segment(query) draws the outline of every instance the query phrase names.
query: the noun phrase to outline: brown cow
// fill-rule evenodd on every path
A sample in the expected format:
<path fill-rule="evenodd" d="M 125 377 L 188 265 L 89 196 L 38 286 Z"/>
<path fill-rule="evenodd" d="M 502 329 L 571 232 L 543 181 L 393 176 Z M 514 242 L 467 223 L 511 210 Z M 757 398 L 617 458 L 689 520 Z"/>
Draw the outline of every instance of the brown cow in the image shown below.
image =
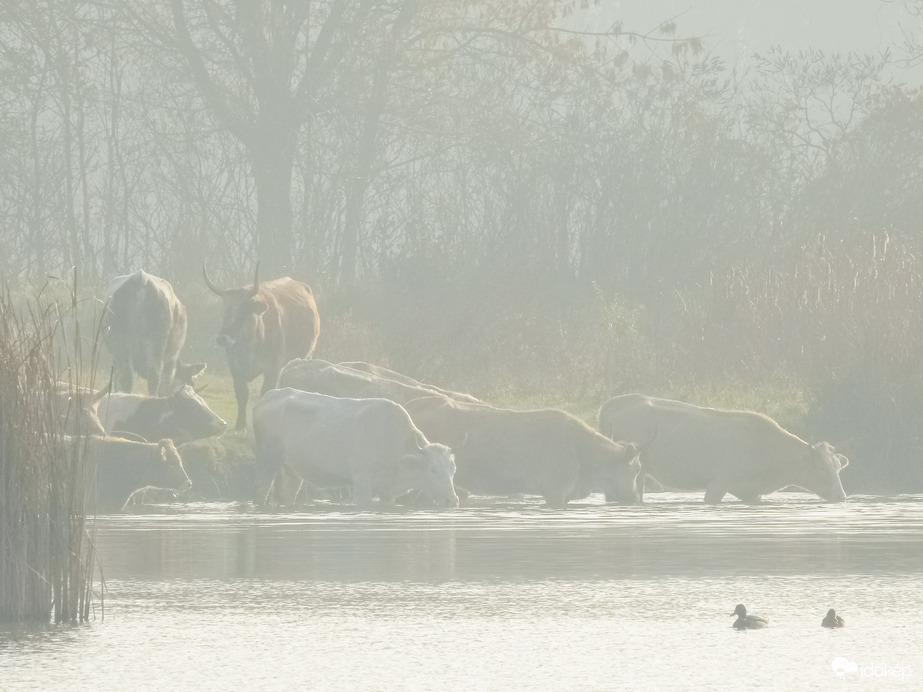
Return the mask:
<path fill-rule="evenodd" d="M 165 396 L 192 382 L 192 378 L 206 368 L 204 364 L 179 364 L 178 358 L 185 341 L 187 322 L 186 309 L 176 296 L 170 282 L 140 270 L 132 274 L 117 277 L 111 281 L 107 289 L 107 302 L 102 332 L 103 340 L 113 357 L 114 385 L 116 392 L 132 392 L 134 372 L 147 381 L 148 394 Z"/>
<path fill-rule="evenodd" d="M 168 487 L 183 490 L 191 485 L 182 463 L 180 456 L 171 440 L 165 439 L 155 443 L 139 442 L 116 437 L 93 436 L 84 438 L 64 437 L 62 442 L 78 446 L 86 461 L 93 484 L 88 493 L 89 507 L 101 510 L 121 509 L 133 491 L 146 486 Z"/>
<path fill-rule="evenodd" d="M 222 298 L 223 304 L 222 324 L 215 342 L 226 350 L 237 403 L 236 429 L 241 430 L 246 427 L 246 408 L 249 396 L 249 382 L 259 376 L 263 376 L 261 395 L 276 387 L 279 374 L 284 364 L 295 358 L 307 358 L 313 353 L 319 333 L 319 318 L 312 290 L 307 284 L 285 277 L 260 283 L 257 264 L 252 287 L 220 289 L 210 280 L 203 262 L 203 272 L 207 287 Z"/>
<path fill-rule="evenodd" d="M 628 393 L 611 399 L 600 408 L 598 419 L 600 431 L 611 438 L 636 442 L 642 448 L 641 459 L 644 472 L 672 490 L 704 490 L 706 503 L 719 503 L 727 492 L 748 503 L 759 503 L 762 496 L 792 485 L 806 489 L 829 501 L 842 501 L 847 499 L 838 474 L 849 462 L 826 443 L 810 444 L 785 430 L 769 417 L 755 412 L 705 408 L 682 402 Z"/>
<path fill-rule="evenodd" d="M 532 494 L 542 495 L 549 507 L 560 508 L 570 501 L 584 498 L 592 492 L 604 492 L 607 501 L 633 504 L 641 501 L 635 484 L 640 471 L 637 446 L 613 442 L 566 412 L 550 409 L 523 411 L 496 408 L 488 405 L 453 401 L 445 397 L 434 396 L 413 400 L 404 405 L 415 424 L 430 440 L 449 445 L 455 455 L 457 466 L 456 485 L 472 493 L 489 495 Z"/>

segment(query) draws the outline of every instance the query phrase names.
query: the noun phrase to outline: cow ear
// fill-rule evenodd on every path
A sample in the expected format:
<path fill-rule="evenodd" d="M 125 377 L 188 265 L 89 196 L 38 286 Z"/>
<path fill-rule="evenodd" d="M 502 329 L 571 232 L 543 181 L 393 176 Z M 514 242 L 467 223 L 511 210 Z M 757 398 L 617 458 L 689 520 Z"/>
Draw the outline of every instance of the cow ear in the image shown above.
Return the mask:
<path fill-rule="evenodd" d="M 258 315 L 263 314 L 268 308 L 268 306 L 265 302 L 258 300 L 251 302 L 251 309 L 254 315 Z"/>

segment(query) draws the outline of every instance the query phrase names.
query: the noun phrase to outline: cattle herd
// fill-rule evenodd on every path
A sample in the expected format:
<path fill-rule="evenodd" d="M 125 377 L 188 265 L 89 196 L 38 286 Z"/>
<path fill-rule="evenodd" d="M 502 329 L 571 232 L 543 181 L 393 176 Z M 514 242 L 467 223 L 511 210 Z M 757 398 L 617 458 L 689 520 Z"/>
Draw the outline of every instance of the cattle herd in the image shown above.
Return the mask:
<path fill-rule="evenodd" d="M 615 396 L 600 407 L 597 430 L 560 409 L 514 410 L 496 407 L 472 396 L 421 382 L 383 367 L 361 362 L 331 363 L 311 357 L 320 331 L 318 314 L 311 287 L 288 277 L 260 282 L 258 266 L 250 287 L 223 289 L 213 283 L 203 265 L 205 284 L 222 299 L 222 323 L 215 340 L 226 351 L 237 404 L 236 429 L 246 430 L 249 382 L 262 375 L 262 392 L 252 411 L 256 478 L 252 494 L 255 503 L 290 505 L 315 488 L 340 493 L 359 506 L 408 502 L 451 508 L 470 495 L 540 495 L 549 507 L 559 508 L 596 492 L 609 503 L 640 504 L 646 477 L 669 489 L 704 492 L 705 502 L 718 503 L 728 493 L 747 503 L 758 503 L 765 494 L 793 485 L 833 502 L 846 499 L 839 475 L 848 462 L 827 443 L 808 444 L 759 412 L 718 410 L 635 394 Z M 97 499 L 100 507 L 122 506 L 134 491 L 147 485 L 183 490 L 191 484 L 176 446 L 224 432 L 227 426 L 192 387 L 192 378 L 206 367 L 180 361 L 186 333 L 186 311 L 167 281 L 141 271 L 114 279 L 109 285 L 102 335 L 113 362 L 113 391 L 77 393 L 62 385 L 60 393 L 68 402 L 83 402 L 68 409 L 70 443 L 78 444 L 83 434 L 97 474 Z M 135 373 L 147 382 L 148 395 L 131 393 Z"/>

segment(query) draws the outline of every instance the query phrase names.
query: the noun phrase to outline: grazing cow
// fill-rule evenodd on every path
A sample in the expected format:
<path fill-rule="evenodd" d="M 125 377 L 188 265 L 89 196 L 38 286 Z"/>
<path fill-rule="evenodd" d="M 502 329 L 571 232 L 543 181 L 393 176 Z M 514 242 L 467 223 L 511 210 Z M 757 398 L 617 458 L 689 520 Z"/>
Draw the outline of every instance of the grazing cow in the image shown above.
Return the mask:
<path fill-rule="evenodd" d="M 56 414 L 60 422 L 60 427 L 56 432 L 69 436 L 105 435 L 105 430 L 98 416 L 98 403 L 110 393 L 111 384 L 96 392 L 86 388 L 71 385 L 65 382 L 56 382 L 54 388 Z"/>
<path fill-rule="evenodd" d="M 99 418 L 107 433 L 131 433 L 148 440 L 171 438 L 177 445 L 223 433 L 227 425 L 188 384 L 174 394 L 163 397 L 153 397 L 136 394 L 114 393 L 102 399 L 97 408 Z"/>
<path fill-rule="evenodd" d="M 419 490 L 435 504 L 457 506 L 458 500 L 453 484 L 455 465 L 451 450 L 443 444 L 432 444 L 414 425 L 406 411 L 393 401 L 378 398 L 362 399 L 339 398 L 287 388 L 271 390 L 255 405 L 253 413 L 259 502 L 267 502 L 272 484 L 283 465 L 303 479 L 318 487 L 337 488 L 350 485 L 356 505 L 367 506 L 376 495 L 382 505 L 392 505 L 395 499 L 413 490 Z"/>
<path fill-rule="evenodd" d="M 769 417 L 755 412 L 704 408 L 682 402 L 633 394 L 612 398 L 602 405 L 598 415 L 600 431 L 611 438 L 636 442 L 642 450 L 641 459 L 644 472 L 669 488 L 686 491 L 705 490 L 704 502 L 719 503 L 727 492 L 748 503 L 758 503 L 764 495 L 794 484 L 829 501 L 842 501 L 847 498 L 838 475 L 849 461 L 824 442 L 812 445 L 785 430 Z"/>
<path fill-rule="evenodd" d="M 95 481 L 88 494 L 90 507 L 104 510 L 121 508 L 134 491 L 145 486 L 167 487 L 183 490 L 191 485 L 182 463 L 180 456 L 171 440 L 165 439 L 155 443 L 143 443 L 115 437 L 93 436 L 86 438 L 64 438 L 74 445 L 81 446 L 91 473 L 89 477 Z"/>
<path fill-rule="evenodd" d="M 456 457 L 457 467 L 456 484 L 470 493 L 491 495 L 534 494 L 543 496 L 547 505 L 554 508 L 563 508 L 571 500 L 581 499 L 593 492 L 604 492 L 607 502 L 637 503 L 641 500 L 635 483 L 640 471 L 637 446 L 613 442 L 566 412 L 551 409 L 524 411 L 501 409 L 486 405 L 453 401 L 445 397 L 425 397 L 408 402 L 405 406 L 413 421 L 429 439 L 450 445 Z"/>
<path fill-rule="evenodd" d="M 257 264 L 253 285 L 246 288 L 220 289 L 211 281 L 203 263 L 203 275 L 210 290 L 222 297 L 223 307 L 222 323 L 215 342 L 226 350 L 237 403 L 236 429 L 241 430 L 246 427 L 246 408 L 249 396 L 249 382 L 259 376 L 263 376 L 261 395 L 276 387 L 279 374 L 284 364 L 295 358 L 307 358 L 313 353 L 319 333 L 319 317 L 311 288 L 306 284 L 287 277 L 260 283 Z"/>
<path fill-rule="evenodd" d="M 394 373 L 399 379 L 385 377 L 368 370 L 358 369 L 351 364 L 333 364 L 319 359 L 295 359 L 285 365 L 279 375 L 278 387 L 291 387 L 302 390 L 340 397 L 357 398 L 386 398 L 401 404 L 421 397 L 437 395 L 448 396 L 443 390 Z M 456 394 L 469 402 L 477 400 L 467 395 Z M 378 367 L 362 363 L 370 368 Z"/>
<path fill-rule="evenodd" d="M 107 287 L 107 303 L 102 333 L 104 341 L 113 358 L 115 391 L 132 392 L 134 372 L 147 381 L 148 394 L 163 396 L 188 383 L 205 368 L 205 364 L 178 364 L 179 355 L 185 340 L 187 319 L 184 306 L 175 295 L 171 284 L 163 279 L 140 270 L 133 274 L 116 277 Z"/>

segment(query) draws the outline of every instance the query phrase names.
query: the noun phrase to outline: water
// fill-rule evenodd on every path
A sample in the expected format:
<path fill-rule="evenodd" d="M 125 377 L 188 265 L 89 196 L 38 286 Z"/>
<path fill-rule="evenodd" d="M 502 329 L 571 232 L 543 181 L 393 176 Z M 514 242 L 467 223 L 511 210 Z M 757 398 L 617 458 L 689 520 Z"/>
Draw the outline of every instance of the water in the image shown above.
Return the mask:
<path fill-rule="evenodd" d="M 696 496 L 652 494 L 643 508 L 605 506 L 595 497 L 564 512 L 545 510 L 532 498 L 517 502 L 482 499 L 460 511 L 368 513 L 330 506 L 299 513 L 260 513 L 237 503 L 155 507 L 156 513 L 99 517 L 96 538 L 108 590 L 104 611 L 91 626 L 70 629 L 0 630 L 0 690 L 292 690 L 533 690 L 921 689 L 923 682 L 923 580 L 923 496 L 855 497 L 843 505 L 827 505 L 801 494 L 775 494 L 759 508 L 729 502 L 717 507 L 704 506 Z M 766 630 L 735 632 L 731 613 L 738 601 L 771 620 Z M 845 630 L 824 630 L 819 623 L 830 606 L 847 618 Z"/>

